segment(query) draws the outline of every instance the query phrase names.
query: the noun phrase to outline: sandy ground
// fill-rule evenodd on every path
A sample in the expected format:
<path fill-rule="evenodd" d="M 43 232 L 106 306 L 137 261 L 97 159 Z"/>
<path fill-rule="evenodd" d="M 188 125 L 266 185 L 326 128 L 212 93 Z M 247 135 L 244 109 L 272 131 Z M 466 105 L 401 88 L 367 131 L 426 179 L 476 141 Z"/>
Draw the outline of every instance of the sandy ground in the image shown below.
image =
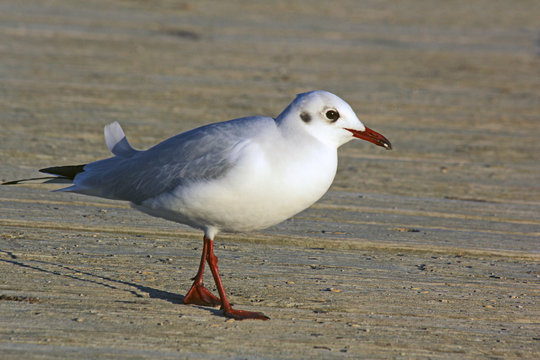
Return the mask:
<path fill-rule="evenodd" d="M 226 320 L 214 309 L 180 304 L 197 267 L 203 235 L 194 230 L 137 213 L 126 204 L 70 194 L 48 192 L 56 186 L 35 184 L 0 188 L 0 351 L 2 359 L 93 358 L 285 359 L 384 358 L 538 358 L 540 354 L 540 100 L 539 1 L 404 1 L 396 2 L 318 1 L 218 2 L 136 1 L 1 1 L 0 8 L 0 181 L 39 175 L 36 170 L 44 166 L 85 163 L 108 155 L 101 131 L 105 124 L 118 120 L 134 146 L 143 149 L 170 136 L 202 124 L 249 115 L 277 115 L 298 92 L 326 88 L 349 101 L 365 124 L 389 137 L 395 149 L 388 152 L 366 143 L 352 142 L 340 149 L 340 167 L 332 189 L 319 203 L 285 223 L 258 233 L 220 236 L 215 245 L 226 287 L 236 307 L 265 312 L 270 322 Z"/>

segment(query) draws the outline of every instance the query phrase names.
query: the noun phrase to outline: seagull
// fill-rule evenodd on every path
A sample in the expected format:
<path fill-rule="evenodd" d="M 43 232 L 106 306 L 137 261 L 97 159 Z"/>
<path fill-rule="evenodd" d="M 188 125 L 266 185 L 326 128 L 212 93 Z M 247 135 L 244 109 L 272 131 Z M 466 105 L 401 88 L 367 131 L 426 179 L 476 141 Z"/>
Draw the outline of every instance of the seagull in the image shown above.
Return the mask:
<path fill-rule="evenodd" d="M 276 117 L 251 116 L 202 126 L 172 137 L 144 151 L 135 150 L 129 143 L 120 125 L 116 121 L 104 127 L 106 145 L 114 156 L 82 165 L 58 166 L 45 168 L 38 171 L 54 176 L 5 182 L 5 186 L 29 180 L 47 179 L 51 182 L 70 182 L 71 186 L 56 190 L 130 202 L 133 208 L 149 215 L 188 225 L 204 232 L 202 254 L 199 267 L 190 289 L 184 298 L 183 303 L 207 306 L 220 306 L 224 316 L 235 319 L 270 319 L 262 313 L 234 309 L 229 302 L 218 269 L 218 259 L 214 253 L 213 242 L 219 232 L 247 232 L 263 229 L 281 222 L 311 206 L 327 192 L 335 176 L 338 162 L 337 148 L 355 138 L 361 139 L 390 150 L 392 145 L 385 137 L 363 125 L 349 104 L 332 93 L 319 90 L 300 94 Z M 209 265 L 219 296 L 215 296 L 203 284 L 205 262 Z"/>

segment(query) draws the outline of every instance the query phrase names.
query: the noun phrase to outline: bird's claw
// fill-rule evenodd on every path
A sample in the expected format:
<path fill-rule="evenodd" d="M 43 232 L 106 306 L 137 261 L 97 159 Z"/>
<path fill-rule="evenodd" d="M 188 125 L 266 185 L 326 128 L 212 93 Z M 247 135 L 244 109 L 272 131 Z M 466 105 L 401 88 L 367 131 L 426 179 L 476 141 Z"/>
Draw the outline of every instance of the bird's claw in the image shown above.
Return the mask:
<path fill-rule="evenodd" d="M 232 318 L 236 320 L 254 319 L 261 320 L 269 320 L 270 318 L 259 312 L 253 312 L 241 310 L 236 310 L 231 308 L 227 310 L 223 310 L 226 317 Z"/>
<path fill-rule="evenodd" d="M 212 294 L 212 293 L 201 284 L 194 284 L 184 298 L 184 304 L 192 304 L 206 306 L 216 306 L 221 305 L 221 299 Z"/>

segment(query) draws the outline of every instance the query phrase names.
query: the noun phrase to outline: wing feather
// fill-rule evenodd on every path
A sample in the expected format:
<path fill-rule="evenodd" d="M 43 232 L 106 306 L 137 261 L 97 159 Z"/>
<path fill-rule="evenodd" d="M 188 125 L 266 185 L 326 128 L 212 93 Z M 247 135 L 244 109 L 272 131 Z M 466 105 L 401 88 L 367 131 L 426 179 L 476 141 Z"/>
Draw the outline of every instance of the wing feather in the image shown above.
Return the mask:
<path fill-rule="evenodd" d="M 180 185 L 184 186 L 192 182 L 210 181 L 225 176 L 235 165 L 240 155 L 235 149 L 239 143 L 256 139 L 259 134 L 269 131 L 276 131 L 275 119 L 263 117 L 249 117 L 207 125 L 172 137 L 145 151 L 136 151 L 127 157 L 121 155 L 98 161 L 86 165 L 83 172 L 77 175 L 74 180 L 75 185 L 65 190 L 113 199 L 126 200 L 139 204 L 145 200 L 173 190 Z"/>

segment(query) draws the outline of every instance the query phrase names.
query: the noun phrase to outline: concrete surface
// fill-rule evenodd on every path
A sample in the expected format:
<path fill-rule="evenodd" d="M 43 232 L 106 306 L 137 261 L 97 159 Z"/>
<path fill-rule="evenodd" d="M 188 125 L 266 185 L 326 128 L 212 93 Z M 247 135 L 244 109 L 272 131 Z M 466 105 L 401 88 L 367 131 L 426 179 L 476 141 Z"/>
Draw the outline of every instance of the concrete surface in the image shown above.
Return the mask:
<path fill-rule="evenodd" d="M 86 163 L 108 155 L 102 133 L 103 125 L 119 120 L 133 145 L 142 149 L 177 133 L 202 124 L 253 114 L 276 116 L 299 91 L 327 89 L 347 99 L 365 123 L 390 138 L 395 148 L 391 152 L 357 141 L 341 148 L 340 167 L 333 188 L 319 203 L 285 223 L 258 233 L 219 236 L 216 247 L 226 288 L 237 307 L 265 312 L 272 320 L 238 322 L 221 317 L 218 310 L 180 304 L 196 271 L 203 235 L 194 230 L 137 213 L 126 204 L 70 194 L 52 193 L 56 186 L 32 184 L 0 188 L 0 355 L 1 359 L 61 358 L 312 359 L 363 358 L 538 358 L 540 354 L 540 188 L 540 90 L 539 1 L 405 1 L 395 2 L 319 1 L 217 2 L 199 1 L 0 1 L 0 180 L 37 176 L 37 168 L 55 165 Z"/>

